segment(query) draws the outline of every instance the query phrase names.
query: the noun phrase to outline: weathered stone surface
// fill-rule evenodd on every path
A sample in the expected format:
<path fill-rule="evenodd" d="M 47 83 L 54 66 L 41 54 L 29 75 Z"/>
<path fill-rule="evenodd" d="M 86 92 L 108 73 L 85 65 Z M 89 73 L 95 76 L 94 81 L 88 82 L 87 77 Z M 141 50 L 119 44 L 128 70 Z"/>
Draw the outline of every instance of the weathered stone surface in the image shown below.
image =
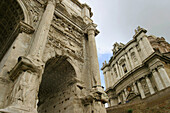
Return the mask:
<path fill-rule="evenodd" d="M 0 36 L 0 112 L 5 113 L 107 113 L 104 104 L 108 101 L 108 97 L 101 86 L 100 81 L 99 68 L 97 56 L 97 52 L 95 42 L 95 37 L 99 32 L 96 27 L 91 18 L 92 14 L 91 9 L 87 4 L 82 4 L 77 0 L 2 0 L 0 3 L 0 26 L 1 35 Z"/>
<path fill-rule="evenodd" d="M 148 36 L 144 33 L 148 32 L 144 29 L 139 27 L 135 30 L 135 34 L 133 38 L 133 39 L 126 44 L 125 45 L 121 43 L 120 44 L 116 43 L 114 45 L 113 51 L 113 55 L 108 63 L 107 62 L 103 63 L 103 65 L 102 69 L 104 74 L 106 86 L 106 93 L 108 94 L 109 98 L 109 107 L 111 106 L 115 106 L 120 104 L 124 104 L 122 108 L 126 108 L 126 104 L 124 103 L 132 103 L 137 102 L 146 98 L 156 93 L 161 92 L 164 88 L 169 88 L 170 84 L 169 70 L 170 58 L 170 48 L 169 50 L 170 43 L 166 42 L 164 38 L 157 38 L 154 36 Z M 121 110 L 118 112 L 126 112 Z"/>

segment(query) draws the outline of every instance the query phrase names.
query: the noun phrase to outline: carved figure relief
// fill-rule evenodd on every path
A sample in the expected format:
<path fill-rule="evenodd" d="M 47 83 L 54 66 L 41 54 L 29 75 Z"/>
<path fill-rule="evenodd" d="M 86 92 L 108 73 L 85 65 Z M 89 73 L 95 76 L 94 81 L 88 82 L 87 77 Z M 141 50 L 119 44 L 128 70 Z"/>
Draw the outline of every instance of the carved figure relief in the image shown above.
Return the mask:
<path fill-rule="evenodd" d="M 15 84 L 14 85 L 13 89 L 11 93 L 11 97 L 12 97 L 11 99 L 13 103 L 12 103 L 13 105 L 18 104 L 22 106 L 26 105 L 27 106 L 29 107 L 35 104 L 34 101 L 36 97 L 35 92 L 37 88 L 37 85 L 35 84 L 30 84 L 32 83 L 36 83 L 35 81 L 37 80 L 38 76 L 30 71 L 26 71 L 28 72 L 22 72 L 22 75 L 17 79 Z"/>
<path fill-rule="evenodd" d="M 83 53 L 82 38 L 81 40 L 82 35 L 79 33 L 69 25 L 62 21 L 62 19 L 58 18 L 55 17 L 53 21 L 52 26 L 50 28 L 50 32 L 48 38 L 48 44 L 52 47 L 56 49 L 59 49 L 68 54 L 70 54 L 74 56 L 75 57 L 79 58 L 83 58 L 82 55 L 83 57 Z"/>

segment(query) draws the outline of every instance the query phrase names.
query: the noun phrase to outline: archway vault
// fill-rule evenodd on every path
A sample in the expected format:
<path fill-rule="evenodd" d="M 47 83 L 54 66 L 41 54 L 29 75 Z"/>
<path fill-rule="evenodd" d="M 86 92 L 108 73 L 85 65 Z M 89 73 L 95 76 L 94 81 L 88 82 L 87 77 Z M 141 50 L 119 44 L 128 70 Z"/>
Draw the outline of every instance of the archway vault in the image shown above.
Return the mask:
<path fill-rule="evenodd" d="M 60 109 L 60 104 L 61 104 L 59 100 L 60 100 L 58 95 L 62 93 L 67 92 L 68 88 L 69 87 L 73 85 L 74 80 L 76 76 L 76 73 L 72 65 L 67 61 L 67 57 L 57 57 L 49 59 L 46 63 L 44 73 L 43 72 L 41 84 L 39 89 L 38 100 L 39 98 L 38 106 L 38 110 L 40 113 L 45 111 L 50 113 L 52 107 L 50 106 L 56 106 L 56 111 Z M 51 101 L 50 97 L 55 98 L 54 100 L 52 99 Z M 47 108 L 47 106 L 50 102 L 50 104 Z M 55 105 L 52 104 L 55 103 Z"/>
<path fill-rule="evenodd" d="M 14 41 L 17 36 L 18 36 L 19 32 L 19 27 L 20 21 L 23 21 L 24 19 L 24 14 L 22 9 L 16 0 L 1 0 L 0 5 L 0 60 L 1 60 L 7 51 Z"/>

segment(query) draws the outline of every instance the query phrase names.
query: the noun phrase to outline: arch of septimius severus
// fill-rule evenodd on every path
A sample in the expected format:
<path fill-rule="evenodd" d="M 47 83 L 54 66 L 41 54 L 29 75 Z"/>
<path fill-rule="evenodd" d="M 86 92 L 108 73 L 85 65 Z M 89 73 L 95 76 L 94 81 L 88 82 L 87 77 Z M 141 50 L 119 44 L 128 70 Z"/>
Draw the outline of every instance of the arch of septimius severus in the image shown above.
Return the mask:
<path fill-rule="evenodd" d="M 95 41 L 95 37 L 99 32 L 96 28 L 96 24 L 93 24 L 91 8 L 86 4 L 82 4 L 77 0 L 1 0 L 0 5 L 0 112 L 5 113 L 106 113 L 104 103 L 106 103 L 108 99 L 101 86 L 98 60 Z"/>

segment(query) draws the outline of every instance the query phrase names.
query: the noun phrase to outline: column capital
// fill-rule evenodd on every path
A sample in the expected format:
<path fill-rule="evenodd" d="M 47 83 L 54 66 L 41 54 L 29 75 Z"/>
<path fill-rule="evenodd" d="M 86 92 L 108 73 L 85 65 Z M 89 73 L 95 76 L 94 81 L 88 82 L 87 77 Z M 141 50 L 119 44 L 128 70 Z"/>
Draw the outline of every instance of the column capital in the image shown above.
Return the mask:
<path fill-rule="evenodd" d="M 164 68 L 163 63 L 162 65 L 158 65 L 157 67 L 158 71 L 160 68 Z"/>
<path fill-rule="evenodd" d="M 145 75 L 144 77 L 145 79 L 148 78 L 148 75 Z"/>
<path fill-rule="evenodd" d="M 57 4 L 62 2 L 62 0 L 48 0 L 47 3 L 48 4 L 52 3 L 55 7 L 56 5 Z"/>
<path fill-rule="evenodd" d="M 156 72 L 155 68 L 151 70 L 153 74 L 155 72 Z"/>
<path fill-rule="evenodd" d="M 85 32 L 89 35 L 95 35 L 95 36 L 99 34 L 99 31 L 96 29 L 97 25 L 98 24 L 90 23 L 86 29 Z"/>

